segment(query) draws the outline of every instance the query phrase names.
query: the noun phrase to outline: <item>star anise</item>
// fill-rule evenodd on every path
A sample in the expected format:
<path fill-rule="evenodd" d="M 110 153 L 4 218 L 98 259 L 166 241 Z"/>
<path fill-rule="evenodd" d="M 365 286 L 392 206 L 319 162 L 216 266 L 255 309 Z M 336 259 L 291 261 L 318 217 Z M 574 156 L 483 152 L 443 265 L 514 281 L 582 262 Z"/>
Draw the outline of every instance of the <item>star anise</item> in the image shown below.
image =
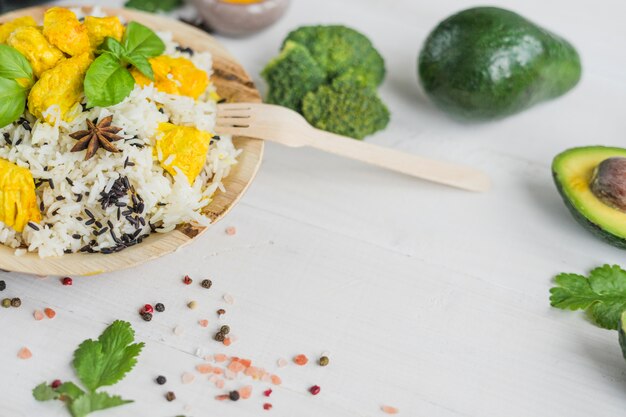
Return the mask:
<path fill-rule="evenodd" d="M 111 125 L 113 116 L 111 115 L 95 123 L 87 119 L 88 130 L 78 131 L 69 135 L 74 139 L 79 140 L 71 150 L 71 152 L 78 152 L 87 149 L 85 160 L 88 160 L 94 156 L 100 147 L 110 152 L 120 152 L 118 148 L 111 142 L 114 142 L 124 138 L 116 134 L 123 129 Z"/>

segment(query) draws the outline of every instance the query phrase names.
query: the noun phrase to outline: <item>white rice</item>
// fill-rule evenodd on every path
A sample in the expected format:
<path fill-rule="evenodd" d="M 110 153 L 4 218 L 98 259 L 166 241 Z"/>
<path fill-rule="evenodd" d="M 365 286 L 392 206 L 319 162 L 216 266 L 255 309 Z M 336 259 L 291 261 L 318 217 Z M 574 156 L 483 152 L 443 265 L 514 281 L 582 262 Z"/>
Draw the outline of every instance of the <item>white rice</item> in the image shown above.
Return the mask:
<path fill-rule="evenodd" d="M 25 249 L 38 253 L 40 257 L 61 256 L 65 253 L 83 251 L 115 251 L 135 243 L 152 232 L 167 233 L 182 223 L 209 225 L 209 220 L 200 211 L 209 204 L 214 193 L 225 188 L 221 182 L 229 173 L 239 153 L 228 136 L 222 136 L 210 146 L 204 168 L 192 186 L 182 172 L 172 176 L 163 169 L 154 154 L 155 140 L 158 140 L 157 126 L 163 122 L 195 127 L 208 132 L 214 132 L 216 109 L 216 103 L 209 98 L 213 88 L 212 84 L 199 100 L 159 92 L 151 85 L 144 87 L 137 86 L 122 103 L 109 108 L 94 108 L 84 112 L 78 104 L 74 110 L 76 118 L 70 122 L 61 121 L 56 107 L 48 109 L 46 115 L 57 116 L 54 124 L 37 120 L 27 112 L 22 116 L 31 123 L 32 132 L 17 123 L 0 129 L 0 157 L 29 169 L 38 185 L 36 192 L 39 206 L 43 208 L 39 231 L 28 226 L 20 234 L 0 222 L 0 243 L 17 249 L 16 253 L 23 254 Z M 121 153 L 110 153 L 101 149 L 89 161 L 84 161 L 85 152 L 69 152 L 76 142 L 69 134 L 86 128 L 86 119 L 101 119 L 113 114 L 113 125 L 123 129 L 120 133 L 125 139 L 115 143 Z M 116 180 L 126 176 L 145 206 L 142 216 L 146 225 L 135 226 L 122 215 L 118 218 L 118 209 L 115 205 L 102 209 L 101 192 L 110 192 Z M 197 52 L 192 56 L 178 52 L 170 33 L 159 33 L 167 47 L 166 55 L 187 57 L 199 68 L 212 75 L 212 60 L 210 54 Z M 123 235 L 136 238 L 129 244 L 119 245 Z M 133 204 L 128 195 L 119 199 L 120 203 Z M 98 223 L 87 225 L 91 217 L 89 212 Z M 95 234 L 108 227 L 106 233 Z"/>

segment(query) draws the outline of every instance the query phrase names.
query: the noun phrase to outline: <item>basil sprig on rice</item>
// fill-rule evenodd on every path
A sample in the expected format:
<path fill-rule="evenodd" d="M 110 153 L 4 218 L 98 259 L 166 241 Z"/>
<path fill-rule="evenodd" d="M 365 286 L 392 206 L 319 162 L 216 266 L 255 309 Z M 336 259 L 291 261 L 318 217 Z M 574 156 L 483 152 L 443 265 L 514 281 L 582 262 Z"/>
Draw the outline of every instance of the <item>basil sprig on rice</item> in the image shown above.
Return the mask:
<path fill-rule="evenodd" d="M 24 113 L 29 89 L 34 84 L 34 77 L 32 68 L 29 62 L 22 54 L 12 47 L 5 45 L 0 45 L 0 128 L 5 127 L 16 120 Z"/>
<path fill-rule="evenodd" d="M 129 22 L 121 42 L 108 36 L 97 52 L 101 55 L 94 60 L 87 72 L 84 84 L 84 88 L 88 107 L 108 107 L 120 103 L 130 94 L 134 87 L 135 81 L 129 70 L 129 66 L 134 67 L 149 79 L 154 81 L 154 74 L 149 59 L 164 54 L 165 46 L 162 40 L 150 29 L 136 22 Z"/>

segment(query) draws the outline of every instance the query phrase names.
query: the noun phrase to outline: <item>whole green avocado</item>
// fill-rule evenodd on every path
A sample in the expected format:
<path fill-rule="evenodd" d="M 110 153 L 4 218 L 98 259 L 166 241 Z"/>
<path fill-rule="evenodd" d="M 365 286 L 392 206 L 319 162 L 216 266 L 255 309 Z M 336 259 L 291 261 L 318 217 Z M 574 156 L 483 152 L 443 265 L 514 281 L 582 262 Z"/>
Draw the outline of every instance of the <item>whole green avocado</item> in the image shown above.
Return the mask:
<path fill-rule="evenodd" d="M 439 107 L 456 116 L 466 119 L 482 120 L 500 118 L 517 113 L 537 103 L 563 95 L 577 84 L 581 76 L 580 58 L 574 47 L 564 39 L 538 26 L 516 13 L 496 7 L 476 7 L 459 12 L 440 23 L 428 37 L 419 56 L 419 74 L 424 90 Z"/>

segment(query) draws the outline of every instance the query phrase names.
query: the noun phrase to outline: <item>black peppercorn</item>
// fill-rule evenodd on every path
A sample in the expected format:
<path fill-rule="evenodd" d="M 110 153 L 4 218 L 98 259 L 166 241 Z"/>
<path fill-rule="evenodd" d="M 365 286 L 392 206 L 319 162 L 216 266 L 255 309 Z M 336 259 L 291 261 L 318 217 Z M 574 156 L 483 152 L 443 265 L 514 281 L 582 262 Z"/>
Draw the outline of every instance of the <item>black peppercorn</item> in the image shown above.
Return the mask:
<path fill-rule="evenodd" d="M 16 297 L 16 298 L 11 299 L 11 306 L 16 308 L 21 306 L 21 299 Z"/>
<path fill-rule="evenodd" d="M 4 291 L 6 288 L 6 284 L 4 280 L 0 280 L 0 291 Z"/>
<path fill-rule="evenodd" d="M 224 325 L 220 328 L 219 332 L 225 335 L 228 335 L 230 332 L 230 327 L 228 325 Z"/>
<path fill-rule="evenodd" d="M 238 391 L 231 391 L 229 394 L 229 396 L 230 400 L 234 401 L 238 401 L 240 399 L 240 395 Z"/>
<path fill-rule="evenodd" d="M 166 377 L 165 377 L 161 375 L 156 378 L 156 380 L 157 384 L 162 385 L 163 385 L 167 382 Z"/>
<path fill-rule="evenodd" d="M 157 312 L 163 312 L 165 311 L 165 307 L 164 304 L 160 303 L 155 304 L 155 307 L 154 307 Z"/>
<path fill-rule="evenodd" d="M 211 288 L 212 284 L 212 281 L 208 279 L 205 279 L 201 282 L 201 286 L 206 289 L 207 289 Z"/>
<path fill-rule="evenodd" d="M 215 334 L 214 339 L 219 342 L 223 342 L 225 339 L 225 335 L 223 333 L 219 332 Z"/>
<path fill-rule="evenodd" d="M 170 402 L 175 400 L 176 398 L 176 396 L 174 392 L 170 391 L 166 393 L 165 398 Z"/>
<path fill-rule="evenodd" d="M 141 316 L 143 319 L 143 320 L 148 322 L 152 320 L 152 314 L 150 313 L 144 312 L 146 313 L 142 313 Z"/>

